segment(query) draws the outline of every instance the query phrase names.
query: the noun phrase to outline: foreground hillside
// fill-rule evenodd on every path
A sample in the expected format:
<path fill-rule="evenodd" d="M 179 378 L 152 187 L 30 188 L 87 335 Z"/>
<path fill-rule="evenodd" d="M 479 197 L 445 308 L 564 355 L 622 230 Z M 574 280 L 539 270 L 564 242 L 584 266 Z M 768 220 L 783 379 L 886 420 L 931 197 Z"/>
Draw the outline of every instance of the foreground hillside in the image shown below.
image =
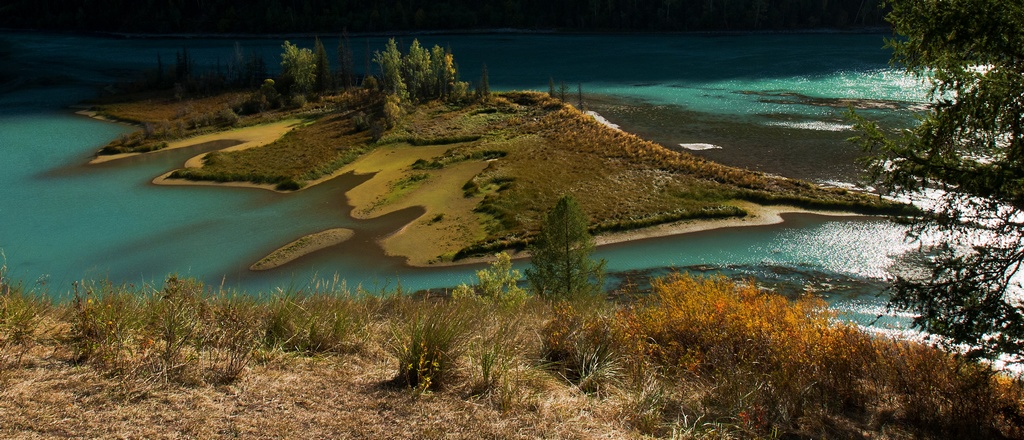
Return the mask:
<path fill-rule="evenodd" d="M 1020 438 L 1024 433 L 1024 390 L 1017 380 L 927 346 L 872 336 L 835 320 L 821 301 L 808 297 L 795 302 L 727 281 L 673 276 L 656 282 L 652 295 L 619 303 L 598 299 L 551 303 L 535 298 L 499 305 L 482 298 L 417 298 L 397 292 L 350 292 L 343 284 L 255 297 L 210 289 L 195 282 L 171 277 L 162 286 L 118 287 L 99 282 L 77 284 L 74 295 L 56 304 L 5 279 L 0 271 L 0 438 L 223 438 L 642 438 Z"/>
<path fill-rule="evenodd" d="M 373 178 L 346 193 L 356 218 L 374 218 L 410 207 L 422 207 L 422 215 L 384 245 L 390 254 L 406 256 L 413 264 L 444 262 L 526 245 L 536 233 L 544 213 L 563 195 L 573 195 L 589 217 L 593 233 L 629 230 L 672 222 L 748 216 L 751 203 L 875 214 L 898 212 L 900 208 L 872 196 L 724 166 L 682 152 L 674 151 L 607 126 L 558 99 L 537 92 L 510 92 L 462 103 L 431 102 L 409 107 L 385 127 L 379 118 L 386 104 L 383 96 L 371 90 L 356 90 L 292 108 L 238 118 L 232 107 L 244 107 L 245 95 L 228 95 L 183 102 L 167 98 L 139 99 L 97 107 L 102 116 L 144 124 L 143 132 L 117 140 L 103 150 L 98 161 L 167 148 L 226 142 L 227 149 L 197 156 L 180 169 L 158 179 L 158 183 L 219 182 L 287 191 L 299 190 L 345 173 L 373 174 Z M 278 140 L 253 141 L 277 129 Z"/>

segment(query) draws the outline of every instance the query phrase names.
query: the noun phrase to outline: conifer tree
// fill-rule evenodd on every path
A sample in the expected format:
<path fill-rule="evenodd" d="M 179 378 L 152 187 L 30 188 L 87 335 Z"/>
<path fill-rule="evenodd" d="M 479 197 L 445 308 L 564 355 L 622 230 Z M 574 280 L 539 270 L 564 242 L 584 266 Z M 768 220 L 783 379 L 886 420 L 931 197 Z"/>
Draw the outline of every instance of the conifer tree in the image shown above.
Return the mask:
<path fill-rule="evenodd" d="M 191 78 L 194 66 L 186 48 L 182 48 L 184 49 L 176 54 L 176 64 L 175 68 L 176 78 L 177 81 L 184 81 Z"/>
<path fill-rule="evenodd" d="M 894 284 L 890 306 L 915 313 L 914 324 L 950 343 L 970 347 L 969 355 L 993 357 L 1003 352 L 1024 357 L 1024 305 L 1021 300 L 1024 259 L 1024 94 L 1024 4 L 1019 0 L 952 0 L 944 1 L 894 0 L 889 20 L 901 38 L 889 42 L 894 51 L 894 61 L 930 83 L 930 106 L 917 127 L 893 138 L 873 123 L 859 118 L 860 142 L 875 155 L 868 164 L 876 185 L 895 195 L 929 200 L 929 207 L 911 225 L 912 236 L 937 238 L 937 245 L 925 249 L 928 271 L 899 274 Z"/>
<path fill-rule="evenodd" d="M 432 96 L 444 100 L 448 99 L 452 88 L 456 72 L 454 66 L 453 58 L 450 52 L 436 45 L 431 49 L 432 88 L 433 90 Z"/>
<path fill-rule="evenodd" d="M 581 111 L 585 111 L 582 88 L 582 84 L 578 82 L 578 109 Z"/>
<path fill-rule="evenodd" d="M 328 56 L 322 41 L 318 37 L 315 39 L 314 52 L 315 67 L 314 84 L 314 90 L 317 94 L 322 95 L 330 91 L 332 87 L 332 78 L 330 68 L 330 64 Z"/>
<path fill-rule="evenodd" d="M 531 288 L 537 295 L 552 299 L 570 299 L 596 295 L 602 292 L 605 261 L 596 262 L 590 258 L 595 246 L 594 241 L 588 230 L 588 219 L 572 196 L 563 196 L 549 213 L 534 243 L 530 248 L 532 255 L 532 267 L 526 270 L 526 277 Z"/>
<path fill-rule="evenodd" d="M 489 81 L 488 72 L 486 64 L 483 64 L 482 68 L 481 77 L 480 81 L 477 88 L 477 95 L 478 99 L 485 102 L 489 101 L 490 97 Z"/>
<path fill-rule="evenodd" d="M 429 51 L 421 46 L 417 39 L 414 39 L 407 53 L 403 58 L 403 74 L 410 98 L 415 102 L 421 102 L 430 99 L 432 90 L 430 86 L 432 82 L 430 77 L 432 72 L 431 63 L 431 56 Z"/>
<path fill-rule="evenodd" d="M 392 37 L 386 45 L 384 52 L 375 52 L 373 60 L 380 67 L 381 73 L 381 86 L 384 92 L 389 95 L 394 95 L 398 97 L 400 102 L 408 99 L 407 87 L 402 75 L 403 65 L 403 57 L 401 53 L 398 49 L 395 41 Z"/>
<path fill-rule="evenodd" d="M 353 55 L 347 31 L 343 31 L 337 50 L 338 54 L 339 71 L 338 76 L 338 85 L 345 90 L 352 88 L 354 84 L 354 76 L 355 78 Z"/>

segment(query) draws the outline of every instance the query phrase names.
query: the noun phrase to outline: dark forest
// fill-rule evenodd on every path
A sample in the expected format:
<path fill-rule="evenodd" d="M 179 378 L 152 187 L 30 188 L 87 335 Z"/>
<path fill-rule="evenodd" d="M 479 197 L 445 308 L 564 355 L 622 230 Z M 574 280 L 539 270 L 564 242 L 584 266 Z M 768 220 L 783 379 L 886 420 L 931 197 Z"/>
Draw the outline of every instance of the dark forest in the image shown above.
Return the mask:
<path fill-rule="evenodd" d="M 89 0 L 74 3 L 61 0 L 13 0 L 0 7 L 0 28 L 146 33 L 273 33 L 296 32 L 334 33 L 346 30 L 353 32 L 381 32 L 419 30 L 523 29 L 577 31 L 732 31 L 870 27 L 885 25 L 882 0 L 523 0 L 448 0 L 444 1 L 410 0 L 395 1 L 311 0 Z"/>

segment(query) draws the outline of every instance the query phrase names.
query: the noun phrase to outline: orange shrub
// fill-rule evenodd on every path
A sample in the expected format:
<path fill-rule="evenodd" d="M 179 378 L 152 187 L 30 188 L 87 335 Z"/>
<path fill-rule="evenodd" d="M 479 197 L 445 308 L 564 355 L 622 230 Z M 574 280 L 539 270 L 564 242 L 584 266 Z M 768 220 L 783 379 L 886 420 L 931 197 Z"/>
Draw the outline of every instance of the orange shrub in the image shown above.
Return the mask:
<path fill-rule="evenodd" d="M 714 420 L 731 420 L 742 430 L 755 435 L 768 435 L 772 429 L 827 437 L 834 418 L 851 418 L 868 429 L 880 429 L 879 425 L 894 424 L 932 435 L 974 438 L 1020 434 L 1022 386 L 989 367 L 922 344 L 870 336 L 851 324 L 838 322 L 822 300 L 808 295 L 795 301 L 762 291 L 752 284 L 738 284 L 723 278 L 694 278 L 687 275 L 675 275 L 653 282 L 653 295 L 635 308 L 619 313 L 620 346 L 662 368 L 670 381 L 698 384 L 697 401 L 679 405 L 702 408 Z M 680 417 L 665 413 L 666 419 Z"/>

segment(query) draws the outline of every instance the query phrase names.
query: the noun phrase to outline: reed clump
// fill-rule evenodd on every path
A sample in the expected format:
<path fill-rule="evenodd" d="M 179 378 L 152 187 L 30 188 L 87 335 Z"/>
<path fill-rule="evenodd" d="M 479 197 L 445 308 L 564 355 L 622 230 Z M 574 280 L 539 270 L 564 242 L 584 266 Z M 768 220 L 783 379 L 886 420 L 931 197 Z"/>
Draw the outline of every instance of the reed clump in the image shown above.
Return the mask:
<path fill-rule="evenodd" d="M 6 265 L 0 265 L 0 383 L 4 378 L 4 371 L 22 366 L 24 358 L 34 350 L 50 342 L 54 311 L 52 302 L 45 296 L 26 291 L 22 285 L 8 278 Z"/>

